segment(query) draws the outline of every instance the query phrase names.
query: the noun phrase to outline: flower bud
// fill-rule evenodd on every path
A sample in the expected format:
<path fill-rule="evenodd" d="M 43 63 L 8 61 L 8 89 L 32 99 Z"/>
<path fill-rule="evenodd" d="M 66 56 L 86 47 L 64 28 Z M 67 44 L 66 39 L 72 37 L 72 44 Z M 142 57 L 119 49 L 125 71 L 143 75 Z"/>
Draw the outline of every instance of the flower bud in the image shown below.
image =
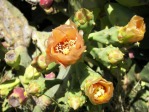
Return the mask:
<path fill-rule="evenodd" d="M 46 58 L 45 54 L 42 54 L 34 58 L 31 64 L 31 65 L 40 70 L 41 69 L 42 70 L 47 69 L 45 68 L 49 65 L 46 64 Z"/>
<path fill-rule="evenodd" d="M 37 106 L 38 104 L 42 109 L 43 110 L 47 108 L 45 107 L 47 107 L 52 103 L 51 99 L 47 96 L 45 95 L 43 95 L 39 97 L 37 102 Z"/>
<path fill-rule="evenodd" d="M 89 11 L 88 9 L 83 8 L 79 9 L 75 14 L 74 17 L 74 21 L 78 28 L 82 30 L 88 32 L 86 31 L 90 31 L 93 25 L 95 25 L 93 12 Z"/>
<path fill-rule="evenodd" d="M 45 69 L 47 66 L 46 62 L 46 58 L 45 54 L 41 54 L 38 58 L 37 62 L 38 64 L 41 69 Z"/>
<path fill-rule="evenodd" d="M 119 48 L 115 47 L 114 47 L 110 45 L 111 46 L 108 46 L 104 48 L 93 48 L 90 53 L 91 53 L 92 56 L 99 61 L 105 66 L 108 67 L 113 64 L 117 64 L 118 62 L 123 60 L 123 58 L 124 54 L 121 52 Z"/>
<path fill-rule="evenodd" d="M 110 53 L 109 53 L 108 57 L 111 64 L 114 64 L 123 59 L 123 55 L 125 55 L 117 48 L 113 49 L 114 50 Z"/>
<path fill-rule="evenodd" d="M 50 73 L 45 75 L 45 78 L 48 79 L 52 79 L 56 77 L 54 73 L 52 72 Z"/>
<path fill-rule="evenodd" d="M 35 79 L 41 76 L 41 73 L 37 71 L 38 70 L 34 67 L 30 65 L 26 68 L 24 75 L 23 83 L 29 83 L 31 81 L 29 80 Z"/>
<path fill-rule="evenodd" d="M 18 68 L 18 67 L 20 63 L 20 55 L 19 55 L 13 50 L 8 51 L 5 55 L 5 62 L 10 66 L 14 68 Z"/>
<path fill-rule="evenodd" d="M 83 82 L 81 86 L 81 89 L 84 90 L 86 97 L 87 95 L 89 99 L 94 105 L 106 103 L 110 100 L 113 95 L 113 89 L 114 91 L 113 83 L 106 80 L 99 75 L 97 74 L 91 74 L 93 75 L 89 75 Z"/>
<path fill-rule="evenodd" d="M 41 7 L 46 8 L 50 8 L 51 4 L 52 6 L 53 0 L 40 0 L 40 3 L 39 3 Z"/>
<path fill-rule="evenodd" d="M 20 84 L 20 80 L 17 78 L 13 80 L 8 80 L 1 84 L 0 85 L 0 97 L 6 97 L 12 89 Z"/>
<path fill-rule="evenodd" d="M 79 109 L 77 108 L 83 107 L 81 106 L 85 103 L 86 99 L 84 95 L 83 96 L 82 91 L 78 91 L 80 92 L 68 92 L 65 94 L 67 99 L 67 104 L 68 102 L 69 106 L 75 110 Z"/>
<path fill-rule="evenodd" d="M 45 79 L 44 78 L 40 78 L 36 80 L 32 80 L 29 84 L 26 90 L 27 92 L 28 93 L 33 95 L 38 96 L 42 95 L 46 88 L 45 81 Z"/>
<path fill-rule="evenodd" d="M 15 87 L 17 88 L 14 88 L 13 92 L 11 94 L 8 99 L 9 104 L 13 107 L 17 107 L 24 103 L 27 97 L 26 93 L 24 89 L 20 87 Z"/>
<path fill-rule="evenodd" d="M 123 27 L 120 27 L 118 39 L 123 43 L 134 43 L 142 40 L 144 37 L 145 32 L 146 28 L 143 18 L 139 16 L 135 15 L 136 16 L 133 16 L 127 25 Z"/>

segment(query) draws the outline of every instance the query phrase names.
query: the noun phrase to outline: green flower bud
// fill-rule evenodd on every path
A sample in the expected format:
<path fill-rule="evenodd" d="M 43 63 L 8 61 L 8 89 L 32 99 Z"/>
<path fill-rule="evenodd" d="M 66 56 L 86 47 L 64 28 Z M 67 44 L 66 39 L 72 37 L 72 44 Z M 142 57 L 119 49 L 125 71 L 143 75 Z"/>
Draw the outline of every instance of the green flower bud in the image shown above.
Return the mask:
<path fill-rule="evenodd" d="M 92 56 L 99 61 L 104 65 L 107 67 L 108 67 L 113 64 L 117 64 L 119 61 L 123 60 L 123 58 L 124 54 L 118 49 L 120 48 L 114 47 L 111 45 L 109 46 L 108 46 L 104 48 L 93 48 L 90 53 L 91 53 Z"/>
<path fill-rule="evenodd" d="M 35 79 L 41 76 L 41 73 L 37 71 L 38 70 L 34 67 L 30 65 L 26 68 L 24 75 L 24 81 L 22 82 L 27 83 L 31 82 L 30 81 L 30 80 Z"/>
<path fill-rule="evenodd" d="M 38 64 L 41 69 L 45 69 L 47 67 L 46 60 L 46 55 L 45 54 L 41 54 L 38 58 L 37 62 Z"/>
<path fill-rule="evenodd" d="M 12 89 L 20 84 L 20 80 L 17 78 L 13 80 L 8 80 L 1 84 L 0 85 L 0 97 L 5 98 L 9 93 Z"/>
<path fill-rule="evenodd" d="M 14 68 L 18 68 L 20 63 L 20 55 L 13 50 L 8 51 L 5 55 L 5 62 L 10 66 Z"/>
<path fill-rule="evenodd" d="M 48 65 L 46 63 L 46 57 L 45 56 L 47 55 L 44 54 L 42 54 L 34 58 L 31 64 L 33 66 L 40 70 L 42 70 L 46 69 Z"/>
<path fill-rule="evenodd" d="M 26 89 L 27 93 L 37 96 L 41 96 L 44 92 L 46 88 L 45 81 L 45 79 L 44 78 L 40 78 L 36 80 L 31 80 L 33 81 L 29 82 L 29 84 Z"/>
<path fill-rule="evenodd" d="M 68 102 L 69 106 L 75 110 L 77 110 L 79 108 L 83 106 L 83 105 L 86 101 L 86 99 L 82 92 L 82 91 L 77 92 L 73 92 L 69 91 L 71 92 L 67 92 L 65 95 L 67 99 L 67 104 Z"/>
<path fill-rule="evenodd" d="M 110 54 L 109 52 L 108 58 L 111 64 L 114 64 L 122 60 L 124 55 L 118 48 L 117 48 L 113 49 L 113 50 Z"/>
<path fill-rule="evenodd" d="M 93 25 L 95 25 L 93 12 L 89 11 L 88 9 L 83 8 L 79 9 L 75 14 L 74 17 L 74 21 L 77 26 L 79 29 L 84 31 L 85 32 L 90 31 Z"/>
<path fill-rule="evenodd" d="M 88 37 L 89 40 L 93 40 L 106 45 L 112 44 L 113 45 L 119 45 L 120 44 L 120 40 L 119 42 L 118 37 L 119 27 L 114 26 L 114 27 L 109 28 L 111 29 L 105 29 L 94 33 L 90 33 Z"/>

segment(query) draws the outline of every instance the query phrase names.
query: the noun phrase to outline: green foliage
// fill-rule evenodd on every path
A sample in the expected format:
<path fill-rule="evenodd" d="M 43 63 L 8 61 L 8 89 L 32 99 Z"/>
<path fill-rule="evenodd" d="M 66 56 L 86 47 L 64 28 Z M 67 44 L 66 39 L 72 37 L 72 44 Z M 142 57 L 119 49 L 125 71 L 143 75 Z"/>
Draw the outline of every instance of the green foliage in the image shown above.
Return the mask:
<path fill-rule="evenodd" d="M 149 8 L 148 6 L 149 0 L 53 0 L 52 7 L 44 8 L 39 5 L 39 0 L 0 0 L 0 82 L 0 98 L 1 102 L 0 107 L 0 112 L 7 112 L 14 111 L 21 112 L 103 112 L 101 111 L 110 112 L 149 112 L 149 98 L 149 55 L 148 51 L 149 35 Z M 73 30 L 77 28 L 78 32 L 76 37 L 79 35 L 83 36 L 83 40 L 86 48 L 77 62 L 69 66 L 64 66 L 61 64 L 63 60 L 59 59 L 55 60 L 51 59 L 49 64 L 46 56 L 51 54 L 47 53 L 47 44 L 52 36 L 53 34 L 51 30 L 63 24 L 67 24 L 68 20 L 72 20 L 76 26 L 73 26 Z M 24 95 L 26 99 L 24 102 L 17 100 L 18 96 L 15 94 L 13 101 L 21 102 L 20 106 L 13 108 L 9 102 L 9 98 L 16 86 L 24 89 Z M 133 25 L 137 25 L 130 30 L 127 24 L 135 14 L 138 17 L 142 17 L 142 19 L 133 21 Z M 55 52 L 55 48 L 58 44 L 54 43 L 50 53 L 54 52 L 56 55 L 67 56 L 68 61 L 73 60 L 69 53 L 65 55 Z M 60 47 L 70 47 L 66 45 L 69 40 L 62 40 L 58 37 L 59 41 Z M 75 41 L 69 50 L 82 47 L 82 43 L 80 46 L 75 39 Z M 46 76 L 52 72 L 55 76 L 49 80 Z M 65 30 L 63 36 L 74 35 L 71 31 L 66 33 Z M 102 85 L 104 82 L 110 82 L 106 85 L 111 85 L 112 89 Z M 112 91 L 109 99 L 106 97 L 110 94 L 105 95 L 108 90 Z M 145 29 L 145 33 L 138 28 L 143 28 L 143 24 Z M 140 40 L 137 40 L 137 36 L 141 36 L 138 34 L 142 34 Z M 142 33 L 134 33 L 134 30 L 140 31 Z M 128 35 L 126 31 L 131 31 Z M 57 34 L 60 38 L 62 35 Z M 130 42 L 126 40 L 130 38 Z M 144 21 L 143 22 L 139 24 L 140 21 Z"/>

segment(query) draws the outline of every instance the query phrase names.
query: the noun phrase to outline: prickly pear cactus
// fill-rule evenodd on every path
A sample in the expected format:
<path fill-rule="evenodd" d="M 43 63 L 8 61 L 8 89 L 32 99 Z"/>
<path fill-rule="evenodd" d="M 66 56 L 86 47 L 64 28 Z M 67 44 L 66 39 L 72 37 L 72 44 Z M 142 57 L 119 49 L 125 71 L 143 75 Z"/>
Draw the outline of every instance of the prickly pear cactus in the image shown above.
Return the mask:
<path fill-rule="evenodd" d="M 0 9 L 0 22 L 1 20 L 0 25 L 1 33 L 2 37 L 7 41 L 5 42 L 9 42 L 7 43 L 11 45 L 16 45 L 16 46 L 20 45 L 29 46 L 29 44 L 31 39 L 32 29 L 29 25 L 27 20 L 23 17 L 25 16 L 11 4 L 6 0 L 7 1 L 2 1 L 4 0 L 0 1 L 0 3 L 2 7 Z M 3 16 L 6 15 L 8 16 Z"/>
<path fill-rule="evenodd" d="M 16 111 L 21 112 L 104 112 L 149 112 L 149 61 L 148 44 L 149 24 L 148 20 L 149 16 L 147 11 L 148 7 L 148 0 L 133 0 L 131 1 L 125 0 L 45 0 L 0 0 L 0 84 L 0 112 L 12 112 Z"/>

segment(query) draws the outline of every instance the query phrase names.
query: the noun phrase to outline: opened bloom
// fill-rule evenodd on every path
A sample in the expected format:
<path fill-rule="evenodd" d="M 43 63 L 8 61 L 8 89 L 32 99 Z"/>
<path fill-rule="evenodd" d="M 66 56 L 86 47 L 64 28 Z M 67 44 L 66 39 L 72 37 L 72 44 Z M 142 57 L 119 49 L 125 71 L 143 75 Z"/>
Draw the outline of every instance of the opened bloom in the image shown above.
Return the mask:
<path fill-rule="evenodd" d="M 136 15 L 135 16 L 134 15 L 126 26 L 120 28 L 119 32 L 119 36 L 118 38 L 121 42 L 126 43 L 132 43 L 140 41 L 144 38 L 145 29 L 146 27 L 144 21 L 145 20 L 141 17 Z"/>
<path fill-rule="evenodd" d="M 99 75 L 92 75 L 88 76 L 86 80 L 82 83 L 85 83 L 82 85 L 82 89 L 84 90 L 86 97 L 87 95 L 89 99 L 94 105 L 106 103 L 110 100 L 113 95 L 113 89 L 114 91 L 113 83 L 106 80 Z"/>
<path fill-rule="evenodd" d="M 47 54 L 47 63 L 54 62 L 59 63 L 64 65 L 65 67 L 75 63 L 81 56 L 84 51 L 86 47 L 84 45 L 84 41 L 82 35 L 80 35 L 77 29 L 73 23 L 71 21 L 69 25 L 62 25 L 54 29 L 53 30 L 51 35 L 48 41 L 47 46 L 46 52 Z"/>

